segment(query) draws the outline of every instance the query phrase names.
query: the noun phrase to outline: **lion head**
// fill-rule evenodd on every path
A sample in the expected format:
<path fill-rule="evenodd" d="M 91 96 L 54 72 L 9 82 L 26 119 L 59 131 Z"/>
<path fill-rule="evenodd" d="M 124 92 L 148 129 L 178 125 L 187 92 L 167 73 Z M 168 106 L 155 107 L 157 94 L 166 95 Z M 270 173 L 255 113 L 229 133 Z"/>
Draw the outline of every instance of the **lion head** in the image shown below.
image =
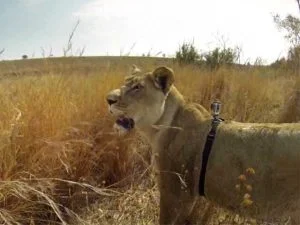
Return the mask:
<path fill-rule="evenodd" d="M 174 81 L 174 74 L 171 68 L 165 67 L 158 67 L 153 72 L 143 73 L 136 67 L 134 66 L 133 70 L 130 76 L 126 77 L 124 83 L 121 87 L 110 92 L 107 96 L 107 102 L 109 105 L 109 110 L 116 118 L 115 128 L 116 128 L 123 133 L 130 131 L 133 127 L 143 128 L 148 127 L 154 124 L 159 120 L 163 113 L 165 108 L 165 102 Z"/>

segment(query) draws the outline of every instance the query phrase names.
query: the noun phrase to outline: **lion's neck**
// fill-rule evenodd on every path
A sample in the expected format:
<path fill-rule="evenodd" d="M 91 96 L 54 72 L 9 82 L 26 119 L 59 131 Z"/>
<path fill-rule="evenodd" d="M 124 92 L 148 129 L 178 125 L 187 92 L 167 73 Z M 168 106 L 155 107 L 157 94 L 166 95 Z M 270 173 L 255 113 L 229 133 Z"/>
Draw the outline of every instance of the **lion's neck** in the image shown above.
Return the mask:
<path fill-rule="evenodd" d="M 159 120 L 154 124 L 152 126 L 139 128 L 140 133 L 147 138 L 149 142 L 154 144 L 156 139 L 157 139 L 157 136 L 161 136 L 162 131 L 163 132 L 168 132 L 168 130 L 177 128 L 172 127 L 172 123 L 178 111 L 184 106 L 185 102 L 184 98 L 183 97 L 176 88 L 176 87 L 173 86 L 170 91 L 166 99 L 163 113 Z"/>

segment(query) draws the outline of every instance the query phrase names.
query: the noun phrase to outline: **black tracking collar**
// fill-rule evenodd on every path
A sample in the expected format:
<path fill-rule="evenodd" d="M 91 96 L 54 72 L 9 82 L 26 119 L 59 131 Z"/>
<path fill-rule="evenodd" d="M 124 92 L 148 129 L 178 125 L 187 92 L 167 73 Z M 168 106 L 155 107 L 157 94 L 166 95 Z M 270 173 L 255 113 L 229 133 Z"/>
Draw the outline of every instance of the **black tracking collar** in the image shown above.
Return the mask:
<path fill-rule="evenodd" d="M 200 196 L 205 196 L 204 185 L 205 187 L 205 178 L 207 166 L 208 161 L 209 157 L 215 137 L 217 128 L 220 123 L 225 120 L 215 117 L 214 117 L 212 121 L 212 127 L 207 137 L 204 149 L 202 155 L 202 165 L 200 174 L 199 187 L 199 192 Z"/>

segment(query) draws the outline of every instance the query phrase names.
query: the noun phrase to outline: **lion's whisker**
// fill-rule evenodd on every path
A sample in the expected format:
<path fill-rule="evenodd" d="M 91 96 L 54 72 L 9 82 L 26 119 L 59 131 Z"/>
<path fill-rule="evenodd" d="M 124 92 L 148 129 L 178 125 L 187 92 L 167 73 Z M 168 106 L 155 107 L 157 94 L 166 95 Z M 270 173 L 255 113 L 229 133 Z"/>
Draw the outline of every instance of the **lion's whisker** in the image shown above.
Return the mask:
<path fill-rule="evenodd" d="M 152 125 L 152 128 L 160 130 L 158 129 L 177 129 L 183 131 L 183 128 L 179 127 L 172 126 L 160 125 Z"/>

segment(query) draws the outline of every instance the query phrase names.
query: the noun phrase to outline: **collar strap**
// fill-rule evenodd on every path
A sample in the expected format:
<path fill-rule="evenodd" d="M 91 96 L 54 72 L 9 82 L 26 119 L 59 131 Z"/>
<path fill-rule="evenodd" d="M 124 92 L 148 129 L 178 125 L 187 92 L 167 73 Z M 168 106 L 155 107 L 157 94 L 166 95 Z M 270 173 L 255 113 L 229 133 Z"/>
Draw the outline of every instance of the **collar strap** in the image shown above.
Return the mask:
<path fill-rule="evenodd" d="M 199 187 L 199 192 L 200 196 L 205 196 L 204 185 L 205 187 L 205 178 L 207 166 L 208 161 L 209 157 L 215 137 L 217 128 L 219 124 L 223 121 L 224 121 L 223 119 L 216 117 L 214 117 L 212 121 L 212 126 L 210 131 L 206 139 L 206 141 L 202 155 L 202 165 L 200 174 Z"/>

